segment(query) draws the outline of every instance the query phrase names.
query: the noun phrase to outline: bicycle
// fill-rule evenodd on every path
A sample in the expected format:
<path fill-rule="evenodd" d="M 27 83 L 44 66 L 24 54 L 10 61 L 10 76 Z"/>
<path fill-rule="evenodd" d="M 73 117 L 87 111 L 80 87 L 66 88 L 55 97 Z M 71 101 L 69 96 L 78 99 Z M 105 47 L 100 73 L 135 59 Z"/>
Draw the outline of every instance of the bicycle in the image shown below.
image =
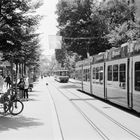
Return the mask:
<path fill-rule="evenodd" d="M 0 113 L 2 114 L 6 114 L 8 111 L 9 105 L 9 101 L 10 101 L 7 95 L 4 94 L 6 93 L 0 93 L 0 97 L 1 95 L 0 100 Z"/>
<path fill-rule="evenodd" d="M 9 113 L 12 115 L 16 115 L 20 114 L 23 110 L 24 109 L 24 105 L 20 99 L 19 100 L 16 92 L 14 89 L 10 89 L 4 94 L 3 95 L 0 100 L 0 103 L 3 104 L 3 110 L 5 115 L 9 110 Z"/>

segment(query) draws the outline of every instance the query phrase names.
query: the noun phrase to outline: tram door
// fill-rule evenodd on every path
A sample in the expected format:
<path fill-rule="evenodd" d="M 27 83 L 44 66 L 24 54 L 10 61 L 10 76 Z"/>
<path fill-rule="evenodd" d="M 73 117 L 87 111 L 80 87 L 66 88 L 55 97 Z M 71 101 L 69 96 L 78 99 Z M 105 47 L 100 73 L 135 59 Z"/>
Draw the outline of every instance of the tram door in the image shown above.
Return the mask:
<path fill-rule="evenodd" d="M 92 65 L 92 70 L 91 68 L 92 74 L 92 94 L 93 94 L 99 97 L 104 98 L 105 98 L 104 95 L 105 97 L 104 92 L 104 63 L 100 63 Z"/>
<path fill-rule="evenodd" d="M 83 90 L 82 86 L 82 82 L 83 74 L 82 67 L 78 67 L 77 69 L 76 67 L 75 78 L 75 79 L 79 81 L 79 84 L 78 85 L 80 90 Z"/>
<path fill-rule="evenodd" d="M 128 98 L 127 89 L 128 91 L 127 82 L 127 73 L 128 75 L 127 71 L 128 59 L 126 58 L 122 59 L 119 59 L 106 62 L 106 82 L 107 100 L 109 100 L 114 103 L 118 104 L 125 107 L 128 107 Z"/>
<path fill-rule="evenodd" d="M 131 58 L 131 63 L 133 67 L 132 66 L 133 70 L 132 68 L 132 74 L 130 84 L 131 82 L 132 96 L 132 101 L 133 105 L 132 105 L 134 110 L 137 110 L 135 111 L 140 112 L 140 56 L 133 56 L 135 57 Z"/>
<path fill-rule="evenodd" d="M 88 92 L 86 93 L 91 93 L 90 82 L 90 65 L 83 67 L 83 91 Z"/>

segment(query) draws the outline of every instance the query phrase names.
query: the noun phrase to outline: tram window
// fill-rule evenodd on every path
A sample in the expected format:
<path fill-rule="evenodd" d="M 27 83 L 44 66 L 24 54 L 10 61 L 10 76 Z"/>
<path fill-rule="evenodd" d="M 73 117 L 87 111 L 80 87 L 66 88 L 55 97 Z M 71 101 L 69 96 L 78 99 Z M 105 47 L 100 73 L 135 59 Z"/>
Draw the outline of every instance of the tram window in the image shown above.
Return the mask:
<path fill-rule="evenodd" d="M 87 69 L 85 69 L 85 75 L 87 73 Z"/>
<path fill-rule="evenodd" d="M 78 71 L 75 71 L 75 75 L 74 78 L 78 78 Z"/>
<path fill-rule="evenodd" d="M 101 65 L 100 70 L 100 74 L 99 79 L 101 83 L 103 79 L 103 67 Z"/>
<path fill-rule="evenodd" d="M 78 76 L 79 74 L 79 80 L 82 80 L 82 76 L 83 76 L 82 70 L 79 70 Z"/>
<path fill-rule="evenodd" d="M 97 67 L 96 70 L 96 79 L 99 79 L 99 67 Z"/>
<path fill-rule="evenodd" d="M 119 74 L 119 83 L 120 81 L 119 86 L 124 89 L 125 89 L 126 85 L 126 65 L 124 64 L 120 64 L 119 71 L 120 69 Z"/>
<path fill-rule="evenodd" d="M 86 73 L 86 81 L 88 81 L 88 78 L 89 72 L 87 68 Z"/>
<path fill-rule="evenodd" d="M 86 71 L 84 68 L 84 76 L 86 72 Z"/>
<path fill-rule="evenodd" d="M 83 79 L 85 82 L 86 78 L 86 69 L 84 69 L 83 73 L 84 71 L 83 75 Z"/>
<path fill-rule="evenodd" d="M 80 76 L 80 71 L 82 70 L 78 70 L 77 76 L 80 81 L 81 74 Z"/>
<path fill-rule="evenodd" d="M 87 69 L 85 69 L 85 81 L 87 81 Z"/>
<path fill-rule="evenodd" d="M 97 78 L 96 77 L 96 72 L 95 74 L 96 69 L 94 67 L 93 69 L 93 79 Z"/>
<path fill-rule="evenodd" d="M 63 72 L 60 72 L 60 76 L 66 76 L 66 72 L 65 71 L 61 71 Z"/>
<path fill-rule="evenodd" d="M 108 81 L 112 81 L 112 65 L 109 65 L 108 68 Z"/>
<path fill-rule="evenodd" d="M 136 62 L 135 65 L 135 89 L 136 91 L 140 91 L 140 62 Z"/>
<path fill-rule="evenodd" d="M 113 81 L 118 81 L 118 65 L 113 65 Z"/>
<path fill-rule="evenodd" d="M 90 71 L 91 70 L 87 69 L 87 81 L 90 81 Z"/>
<path fill-rule="evenodd" d="M 126 67 L 126 65 L 124 64 L 120 64 L 120 71 L 125 71 Z"/>
<path fill-rule="evenodd" d="M 120 78 L 119 76 L 120 82 L 125 82 L 126 80 L 126 75 L 125 77 L 126 73 L 125 75 L 126 71 L 126 65 L 124 64 L 120 64 Z"/>

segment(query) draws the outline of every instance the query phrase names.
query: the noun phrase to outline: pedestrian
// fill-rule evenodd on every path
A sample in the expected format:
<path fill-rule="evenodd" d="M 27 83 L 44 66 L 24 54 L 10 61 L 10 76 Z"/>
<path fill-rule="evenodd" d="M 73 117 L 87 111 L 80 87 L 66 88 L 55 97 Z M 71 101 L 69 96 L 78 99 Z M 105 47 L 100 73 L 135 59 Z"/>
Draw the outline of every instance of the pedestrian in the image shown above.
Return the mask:
<path fill-rule="evenodd" d="M 28 77 L 25 77 L 24 82 L 25 82 L 24 91 L 24 99 L 25 97 L 28 102 L 28 91 L 29 85 L 29 81 Z"/>
<path fill-rule="evenodd" d="M 24 78 L 20 78 L 20 80 L 18 84 L 17 85 L 19 88 L 19 90 L 21 97 L 22 98 L 26 97 L 24 95 L 24 89 L 25 85 Z"/>
<path fill-rule="evenodd" d="M 7 87 L 8 88 L 10 88 L 11 82 L 10 76 L 8 75 L 5 80 Z"/>
<path fill-rule="evenodd" d="M 41 75 L 41 79 L 43 79 L 43 75 Z"/>

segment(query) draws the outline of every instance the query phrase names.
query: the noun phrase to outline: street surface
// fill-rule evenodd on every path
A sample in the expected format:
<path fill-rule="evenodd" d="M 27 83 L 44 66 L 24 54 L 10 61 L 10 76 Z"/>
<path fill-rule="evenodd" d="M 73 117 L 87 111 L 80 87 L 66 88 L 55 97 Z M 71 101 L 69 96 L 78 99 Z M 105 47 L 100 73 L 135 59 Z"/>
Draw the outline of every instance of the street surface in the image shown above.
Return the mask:
<path fill-rule="evenodd" d="M 77 92 L 78 86 L 73 79 L 68 83 L 60 83 L 54 80 L 53 77 L 47 77 L 43 79 L 39 79 L 34 85 L 33 92 L 29 92 L 29 101 L 24 101 L 24 110 L 20 115 L 14 116 L 6 115 L 8 116 L 0 116 L 0 139 L 9 140 L 62 140 L 140 140 L 140 118 L 128 113 L 96 99 L 78 91 Z"/>

